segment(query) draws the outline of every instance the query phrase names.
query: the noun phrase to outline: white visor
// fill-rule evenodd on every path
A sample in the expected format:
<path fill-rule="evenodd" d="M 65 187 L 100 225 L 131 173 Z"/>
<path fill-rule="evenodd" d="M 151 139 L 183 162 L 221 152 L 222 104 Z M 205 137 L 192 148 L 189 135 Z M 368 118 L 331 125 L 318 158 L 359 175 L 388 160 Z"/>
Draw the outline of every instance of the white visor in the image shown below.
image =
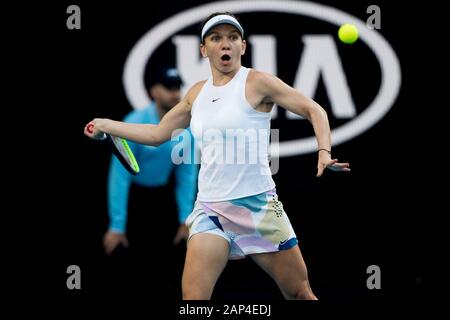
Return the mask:
<path fill-rule="evenodd" d="M 222 24 L 229 24 L 233 26 L 237 29 L 238 29 L 241 34 L 242 38 L 244 35 L 244 31 L 242 27 L 238 21 L 233 17 L 228 15 L 219 15 L 212 18 L 206 23 L 202 29 L 201 34 L 201 39 L 203 40 L 204 38 L 211 29 L 216 26 Z"/>

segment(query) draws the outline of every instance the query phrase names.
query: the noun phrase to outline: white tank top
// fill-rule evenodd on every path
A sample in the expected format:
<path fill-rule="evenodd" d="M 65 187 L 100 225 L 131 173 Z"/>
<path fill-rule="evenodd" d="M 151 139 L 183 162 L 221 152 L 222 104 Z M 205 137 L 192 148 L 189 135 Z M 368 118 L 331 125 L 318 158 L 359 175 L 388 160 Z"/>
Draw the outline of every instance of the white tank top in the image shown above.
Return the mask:
<path fill-rule="evenodd" d="M 198 201 L 224 201 L 253 195 L 273 189 L 275 185 L 270 171 L 268 154 L 270 130 L 270 113 L 257 111 L 247 102 L 245 95 L 245 87 L 249 69 L 243 66 L 227 84 L 214 87 L 211 76 L 205 83 L 194 102 L 191 111 L 191 121 L 190 126 L 197 146 L 201 152 L 201 164 L 198 182 L 199 191 L 197 197 Z"/>

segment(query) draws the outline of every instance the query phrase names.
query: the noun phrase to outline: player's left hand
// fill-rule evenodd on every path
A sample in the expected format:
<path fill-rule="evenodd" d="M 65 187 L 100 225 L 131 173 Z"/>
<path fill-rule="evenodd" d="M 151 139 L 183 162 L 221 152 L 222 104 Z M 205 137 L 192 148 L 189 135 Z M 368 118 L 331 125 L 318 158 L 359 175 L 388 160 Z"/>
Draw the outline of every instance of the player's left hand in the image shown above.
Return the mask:
<path fill-rule="evenodd" d="M 340 171 L 349 172 L 351 171 L 349 163 L 342 163 L 338 162 L 338 159 L 330 159 L 330 157 L 328 157 L 328 159 L 320 157 L 319 160 L 317 169 L 318 169 L 316 177 L 320 177 L 322 176 L 325 169 L 328 169 L 334 171 Z"/>

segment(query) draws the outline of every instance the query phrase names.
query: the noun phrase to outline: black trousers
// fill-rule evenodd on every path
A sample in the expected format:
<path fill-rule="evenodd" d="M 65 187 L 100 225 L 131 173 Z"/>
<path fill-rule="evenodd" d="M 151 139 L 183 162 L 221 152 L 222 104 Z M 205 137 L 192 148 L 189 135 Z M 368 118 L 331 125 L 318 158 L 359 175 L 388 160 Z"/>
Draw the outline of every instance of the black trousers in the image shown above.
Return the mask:
<path fill-rule="evenodd" d="M 105 257 L 104 287 L 109 293 L 148 297 L 152 299 L 175 300 L 181 299 L 181 279 L 186 249 L 185 241 L 176 246 L 173 243 L 173 239 L 179 226 L 174 191 L 173 178 L 165 187 L 147 188 L 133 185 L 129 192 L 127 235 L 129 240 L 129 248 L 118 247 L 110 257 Z"/>

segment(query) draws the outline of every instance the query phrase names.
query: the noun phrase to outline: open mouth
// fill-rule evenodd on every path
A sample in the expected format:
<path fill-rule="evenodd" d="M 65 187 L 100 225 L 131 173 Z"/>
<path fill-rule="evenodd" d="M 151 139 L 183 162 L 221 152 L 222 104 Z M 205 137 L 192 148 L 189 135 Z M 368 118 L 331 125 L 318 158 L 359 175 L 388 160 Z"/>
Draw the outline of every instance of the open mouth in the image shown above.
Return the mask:
<path fill-rule="evenodd" d="M 232 58 L 227 54 L 225 54 L 221 56 L 221 60 L 224 61 L 228 61 Z"/>

